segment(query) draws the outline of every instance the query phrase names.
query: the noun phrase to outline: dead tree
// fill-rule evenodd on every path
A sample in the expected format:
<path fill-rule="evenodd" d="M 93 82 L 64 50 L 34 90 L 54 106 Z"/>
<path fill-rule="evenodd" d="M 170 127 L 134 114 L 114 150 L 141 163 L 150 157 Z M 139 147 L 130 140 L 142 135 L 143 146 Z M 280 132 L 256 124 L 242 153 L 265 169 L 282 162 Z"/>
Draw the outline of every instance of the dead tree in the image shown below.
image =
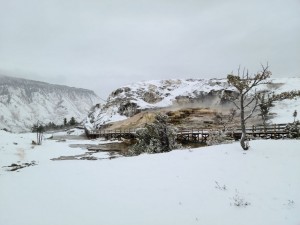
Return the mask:
<path fill-rule="evenodd" d="M 267 69 L 269 69 L 268 65 L 264 67 L 262 64 L 262 70 L 254 75 L 250 76 L 249 73 L 244 70 L 242 74 L 240 74 L 240 68 L 237 75 L 233 75 L 231 74 L 227 76 L 227 80 L 229 84 L 236 88 L 238 95 L 234 96 L 232 94 L 231 98 L 226 98 L 233 103 L 240 112 L 240 122 L 242 134 L 240 141 L 241 146 L 244 150 L 248 150 L 249 146 L 246 140 L 246 122 L 253 114 L 258 105 L 258 99 L 257 95 L 258 95 L 254 89 L 258 86 L 262 84 L 266 83 L 266 79 L 270 77 L 272 73 Z M 245 115 L 247 109 L 251 109 L 250 110 L 249 114 Z"/>

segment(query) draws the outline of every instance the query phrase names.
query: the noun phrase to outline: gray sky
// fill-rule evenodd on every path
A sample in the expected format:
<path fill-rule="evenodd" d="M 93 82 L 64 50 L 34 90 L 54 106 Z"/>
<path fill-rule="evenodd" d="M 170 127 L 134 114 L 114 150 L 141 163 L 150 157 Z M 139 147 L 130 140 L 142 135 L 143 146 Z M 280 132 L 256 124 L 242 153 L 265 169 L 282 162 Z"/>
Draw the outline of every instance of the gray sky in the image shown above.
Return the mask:
<path fill-rule="evenodd" d="M 253 73 L 260 69 L 260 64 L 268 62 L 274 77 L 300 77 L 300 0 L 198 0 L 25 0 L 0 0 L 0 73 L 3 74 L 48 82 L 92 89 L 102 98 L 106 98 L 109 93 L 119 86 L 142 80 L 177 78 L 203 78 L 224 77 L 232 71 L 236 71 L 239 65 L 245 66 Z"/>

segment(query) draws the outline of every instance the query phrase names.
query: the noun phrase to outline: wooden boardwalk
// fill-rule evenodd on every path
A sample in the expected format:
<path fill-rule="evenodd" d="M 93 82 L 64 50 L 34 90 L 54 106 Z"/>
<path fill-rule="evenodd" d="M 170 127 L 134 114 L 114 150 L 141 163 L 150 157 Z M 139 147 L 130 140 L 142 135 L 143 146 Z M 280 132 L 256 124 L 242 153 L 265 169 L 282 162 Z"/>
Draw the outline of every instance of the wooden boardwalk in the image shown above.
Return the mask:
<path fill-rule="evenodd" d="M 86 134 L 88 138 L 93 139 L 102 137 L 106 139 L 113 139 L 111 138 L 120 139 L 122 138 L 127 139 L 134 139 L 136 136 L 136 130 L 138 129 L 125 129 L 121 130 L 101 130 L 87 131 L 86 129 Z"/>
<path fill-rule="evenodd" d="M 256 137 L 277 139 L 287 137 L 288 133 L 286 128 L 288 124 L 275 124 L 266 126 L 266 128 L 262 125 L 256 125 L 246 128 L 246 132 L 248 137 Z M 107 139 L 136 139 L 136 133 L 137 129 L 124 129 L 122 130 L 98 130 L 90 131 L 86 130 L 86 134 L 88 138 L 93 139 L 101 137 Z M 195 142 L 195 143 L 199 142 L 206 143 L 209 136 L 212 132 L 218 132 L 219 130 L 210 130 L 203 128 L 192 128 L 194 129 L 178 130 L 177 135 L 177 141 L 182 142 Z M 231 132 L 225 133 L 236 140 L 240 139 L 242 134 L 241 129 L 237 129 Z"/>
<path fill-rule="evenodd" d="M 263 125 L 254 125 L 250 127 L 246 128 L 246 133 L 248 137 L 258 137 L 265 138 L 278 139 L 287 137 L 288 133 L 288 132 L 287 128 L 286 130 L 287 124 L 275 124 L 271 125 L 267 125 L 265 128 Z M 239 140 L 240 139 L 242 134 L 241 129 L 236 129 L 235 131 L 231 133 L 231 135 L 235 140 Z"/>
<path fill-rule="evenodd" d="M 177 133 L 177 141 L 182 142 L 193 142 L 198 143 L 196 142 L 206 143 L 210 133 L 208 130 L 200 129 L 191 129 L 187 130 L 179 130 Z"/>
<path fill-rule="evenodd" d="M 121 130 L 101 130 L 87 131 L 86 129 L 86 134 L 88 138 L 93 139 L 103 137 L 101 138 L 109 139 L 113 139 L 111 138 L 118 139 L 123 139 L 121 138 L 128 139 L 135 139 L 136 137 L 136 133 L 137 129 L 125 129 Z M 209 137 L 209 131 L 201 129 L 191 129 L 187 130 L 179 130 L 177 133 L 177 141 L 182 142 L 201 142 L 205 143 L 206 142 L 208 137 Z"/>

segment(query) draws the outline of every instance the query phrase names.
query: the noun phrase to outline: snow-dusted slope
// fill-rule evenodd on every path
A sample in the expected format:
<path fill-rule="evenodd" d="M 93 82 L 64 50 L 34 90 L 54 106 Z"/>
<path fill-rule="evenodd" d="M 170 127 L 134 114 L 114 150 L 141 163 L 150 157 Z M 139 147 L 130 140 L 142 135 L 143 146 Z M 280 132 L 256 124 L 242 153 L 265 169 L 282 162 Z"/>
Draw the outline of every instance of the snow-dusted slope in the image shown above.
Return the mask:
<path fill-rule="evenodd" d="M 292 116 L 294 111 L 297 110 L 298 114 L 299 116 L 300 111 L 300 98 L 298 97 L 290 100 L 285 100 L 278 102 L 276 102 L 275 106 L 271 109 L 271 113 L 275 113 L 275 117 L 270 120 L 274 123 L 285 123 L 294 121 Z M 300 78 L 281 78 L 279 79 L 273 79 L 274 83 L 281 84 L 275 92 L 280 93 L 295 90 L 300 90 Z M 300 116 L 297 117 L 298 121 L 300 117 Z"/>
<path fill-rule="evenodd" d="M 51 161 L 50 159 L 62 156 L 76 156 L 84 154 L 87 150 L 80 148 L 71 148 L 69 144 L 100 144 L 101 140 L 67 140 L 61 143 L 50 139 L 44 140 L 43 145 L 32 147 L 31 140 L 35 139 L 35 134 L 11 134 L 0 130 L 0 200 L 0 225 L 125 225 L 282 225 L 300 225 L 300 219 L 300 162 L 299 140 L 265 140 L 251 141 L 251 147 L 249 151 L 243 151 L 238 142 L 225 145 L 212 146 L 198 149 L 180 150 L 159 154 L 144 154 L 137 157 L 121 157 L 110 160 L 104 160 L 111 155 L 107 152 L 92 153 L 99 160 L 73 160 Z M 34 160 L 37 165 L 29 167 L 16 171 L 8 171 L 13 167 L 5 167 L 15 163 L 20 164 L 29 163 Z"/>
<path fill-rule="evenodd" d="M 17 132 L 28 130 L 35 123 L 39 120 L 45 123 L 53 122 L 57 124 L 62 124 L 64 118 L 70 119 L 73 115 L 77 120 L 82 120 L 93 105 L 100 101 L 94 92 L 89 90 L 45 83 L 23 79 L 4 76 L 0 76 L 0 129 L 5 128 Z"/>
<path fill-rule="evenodd" d="M 226 79 L 173 79 L 169 80 L 158 80 L 134 83 L 120 88 L 111 93 L 108 98 L 106 104 L 102 105 L 97 105 L 89 114 L 86 121 L 86 127 L 89 129 L 97 128 L 108 123 L 123 120 L 143 110 L 148 109 L 169 107 L 170 106 L 195 104 L 199 107 L 204 107 L 219 106 L 224 101 L 220 98 L 222 90 L 229 90 L 233 92 L 234 88 L 229 86 Z M 272 79 L 273 85 L 265 85 L 259 88 L 273 90 L 276 94 L 284 91 L 299 90 L 300 88 L 300 78 L 286 78 L 284 79 Z M 288 100 L 283 102 L 283 103 L 292 105 L 293 110 L 299 108 L 300 104 L 297 105 L 297 101 L 292 100 Z M 273 110 L 274 113 L 279 113 L 287 108 L 280 103 Z"/>
<path fill-rule="evenodd" d="M 142 110 L 147 109 L 168 107 L 180 102 L 190 102 L 191 99 L 201 99 L 209 93 L 213 96 L 214 91 L 218 91 L 229 87 L 225 79 L 213 79 L 209 80 L 199 79 L 172 79 L 168 80 L 155 80 L 135 83 L 119 88 L 111 93 L 108 98 L 106 104 L 100 106 L 96 106 L 88 115 L 85 126 L 89 129 L 99 127 L 108 123 L 123 120 L 134 115 Z"/>

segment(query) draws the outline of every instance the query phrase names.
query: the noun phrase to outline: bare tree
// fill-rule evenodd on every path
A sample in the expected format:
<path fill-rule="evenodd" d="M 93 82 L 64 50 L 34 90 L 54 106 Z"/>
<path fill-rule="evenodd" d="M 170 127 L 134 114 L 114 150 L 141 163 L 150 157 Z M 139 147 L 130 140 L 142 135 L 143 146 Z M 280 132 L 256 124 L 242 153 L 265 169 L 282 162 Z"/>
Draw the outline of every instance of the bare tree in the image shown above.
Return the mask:
<path fill-rule="evenodd" d="M 253 114 L 258 105 L 258 95 L 255 90 L 253 94 L 249 92 L 255 88 L 260 85 L 266 83 L 266 79 L 270 77 L 271 73 L 269 70 L 269 66 L 262 66 L 262 70 L 254 75 L 250 76 L 248 72 L 244 70 L 241 75 L 239 68 L 237 76 L 231 74 L 227 76 L 227 80 L 229 84 L 236 88 L 238 95 L 236 96 L 231 95 L 231 98 L 226 98 L 228 99 L 233 102 L 233 103 L 240 112 L 240 121 L 242 134 L 240 142 L 241 146 L 244 150 L 248 150 L 249 146 L 246 140 L 246 122 Z M 248 114 L 245 115 L 247 109 L 250 109 Z"/>

